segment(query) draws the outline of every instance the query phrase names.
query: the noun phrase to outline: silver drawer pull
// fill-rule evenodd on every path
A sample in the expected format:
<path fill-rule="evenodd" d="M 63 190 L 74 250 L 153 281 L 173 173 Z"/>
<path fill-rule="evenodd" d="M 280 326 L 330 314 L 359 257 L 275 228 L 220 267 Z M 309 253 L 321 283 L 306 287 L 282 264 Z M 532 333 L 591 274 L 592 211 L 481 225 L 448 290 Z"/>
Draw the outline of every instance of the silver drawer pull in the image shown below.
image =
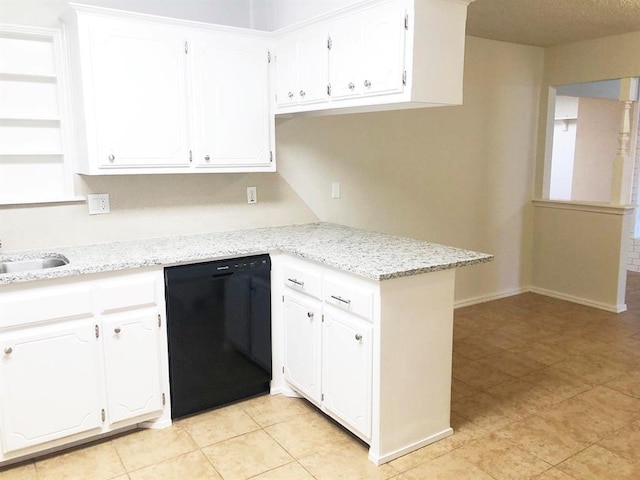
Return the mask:
<path fill-rule="evenodd" d="M 121 333 L 121 329 L 120 327 L 116 327 L 114 330 L 115 334 L 119 334 Z"/>
<path fill-rule="evenodd" d="M 296 279 L 288 278 L 288 281 L 300 287 L 304 287 L 304 281 L 300 281 Z"/>
<path fill-rule="evenodd" d="M 312 312 L 308 312 L 307 314 L 308 318 L 313 319 L 314 315 L 314 313 Z"/>
<path fill-rule="evenodd" d="M 10 355 L 13 351 L 12 347 L 7 347 L 4 349 L 4 353 L 7 355 Z"/>
<path fill-rule="evenodd" d="M 362 340 L 362 336 L 361 334 L 357 334 L 356 333 L 355 338 L 357 341 L 361 341 Z"/>
<path fill-rule="evenodd" d="M 114 154 L 110 154 L 108 157 L 108 160 L 112 162 L 115 160 L 115 156 Z"/>
<path fill-rule="evenodd" d="M 351 301 L 350 299 L 345 299 L 339 296 L 331 295 L 331 299 L 332 298 L 338 301 L 347 305 L 350 305 Z"/>

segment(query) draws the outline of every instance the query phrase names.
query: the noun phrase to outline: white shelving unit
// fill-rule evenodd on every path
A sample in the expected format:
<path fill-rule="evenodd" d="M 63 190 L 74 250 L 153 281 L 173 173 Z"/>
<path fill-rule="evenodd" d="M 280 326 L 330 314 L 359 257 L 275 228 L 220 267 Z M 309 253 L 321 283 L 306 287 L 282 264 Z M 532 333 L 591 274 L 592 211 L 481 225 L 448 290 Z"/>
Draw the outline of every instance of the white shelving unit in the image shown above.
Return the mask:
<path fill-rule="evenodd" d="M 7 25 L 0 25 L 0 182 L 0 205 L 74 201 L 84 200 L 74 196 L 73 177 L 73 145 L 70 122 L 68 76 L 61 30 Z"/>

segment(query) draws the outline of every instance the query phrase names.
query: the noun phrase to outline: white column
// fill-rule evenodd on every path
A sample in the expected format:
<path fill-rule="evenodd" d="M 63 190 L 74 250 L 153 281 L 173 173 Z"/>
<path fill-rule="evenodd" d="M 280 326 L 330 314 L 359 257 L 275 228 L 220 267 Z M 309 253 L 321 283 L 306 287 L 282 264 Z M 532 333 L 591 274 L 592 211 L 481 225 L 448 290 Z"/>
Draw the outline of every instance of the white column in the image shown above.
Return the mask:
<path fill-rule="evenodd" d="M 637 100 L 638 90 L 638 80 L 634 78 L 621 79 L 620 90 L 620 95 L 619 99 L 624 105 L 623 113 L 619 138 L 619 148 L 613 163 L 613 169 L 611 195 L 610 203 L 617 205 L 628 205 L 631 199 L 633 168 L 628 151 L 631 128 L 631 110 L 633 102 Z"/>

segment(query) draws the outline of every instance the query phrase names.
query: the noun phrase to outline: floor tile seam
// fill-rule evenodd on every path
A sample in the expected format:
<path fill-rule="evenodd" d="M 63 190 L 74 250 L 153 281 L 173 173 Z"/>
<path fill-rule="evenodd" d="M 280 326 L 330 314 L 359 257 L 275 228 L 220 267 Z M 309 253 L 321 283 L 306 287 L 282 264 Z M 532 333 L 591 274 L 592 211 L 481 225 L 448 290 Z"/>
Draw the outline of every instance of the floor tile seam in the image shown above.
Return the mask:
<path fill-rule="evenodd" d="M 573 477 L 573 475 L 571 475 L 567 472 L 563 470 L 560 466 L 595 445 L 605 449 L 609 452 L 619 457 L 624 458 L 614 452 L 612 452 L 604 447 L 597 443 L 602 439 L 600 439 L 595 442 L 591 443 L 587 446 L 574 453 L 565 459 L 554 466 L 556 468 L 560 470 L 564 473 L 568 474 Z"/>
<path fill-rule="evenodd" d="M 130 470 L 124 464 L 122 461 L 126 474 L 137 472 L 143 469 L 153 466 L 159 465 L 159 464 L 170 460 L 174 460 L 182 456 L 187 455 L 199 450 L 198 446 L 195 442 L 191 441 L 195 448 L 186 452 L 183 452 L 166 457 L 162 458 L 162 460 L 153 462 L 153 463 L 146 465 Z"/>
<path fill-rule="evenodd" d="M 525 452 L 541 462 L 549 466 L 547 470 L 552 468 L 555 466 L 546 460 L 540 457 L 533 452 L 530 451 L 524 447 L 514 442 L 507 438 L 499 437 L 501 439 L 507 442 L 513 447 Z M 465 458 L 465 460 L 474 465 L 482 471 L 493 478 L 496 478 L 496 480 L 502 480 L 502 477 L 497 477 L 493 476 L 490 472 L 485 471 L 481 466 Z M 496 434 L 497 432 L 506 427 L 501 427 L 501 428 L 491 433 L 490 436 Z M 480 442 L 480 440 L 476 440 L 475 443 Z"/>
<path fill-rule="evenodd" d="M 201 445 L 193 438 L 185 428 L 184 432 L 188 435 L 191 442 L 195 445 L 197 449 L 207 448 L 236 438 L 240 437 L 249 433 L 254 433 L 265 428 L 258 426 L 258 428 L 242 432 L 243 433 L 234 434 L 221 440 L 214 441 L 214 442 Z"/>
<path fill-rule="evenodd" d="M 298 462 L 300 458 L 302 458 L 303 457 L 298 458 L 291 452 L 276 438 L 272 435 L 270 433 L 266 428 L 270 427 L 266 427 L 262 428 L 263 432 L 270 438 L 281 448 L 294 460 L 292 461 Z M 281 422 L 279 423 L 283 423 L 285 422 Z"/>
<path fill-rule="evenodd" d="M 120 454 L 113 441 L 111 438 L 108 442 L 111 446 L 117 457 L 124 472 L 128 475 L 128 470 Z"/>
<path fill-rule="evenodd" d="M 625 459 L 630 461 L 639 467 L 640 467 L 640 461 L 633 459 L 635 458 L 630 458 L 625 455 L 618 452 L 616 452 L 612 450 L 605 445 L 599 443 L 606 439 L 604 437 L 593 444 L 598 446 L 617 456 Z"/>
<path fill-rule="evenodd" d="M 202 448 L 207 448 L 205 447 L 199 447 L 198 450 L 200 453 L 211 466 L 216 473 L 220 478 L 224 480 L 224 478 L 222 474 L 216 467 L 209 457 L 202 450 Z M 188 452 L 191 453 L 193 452 Z"/>

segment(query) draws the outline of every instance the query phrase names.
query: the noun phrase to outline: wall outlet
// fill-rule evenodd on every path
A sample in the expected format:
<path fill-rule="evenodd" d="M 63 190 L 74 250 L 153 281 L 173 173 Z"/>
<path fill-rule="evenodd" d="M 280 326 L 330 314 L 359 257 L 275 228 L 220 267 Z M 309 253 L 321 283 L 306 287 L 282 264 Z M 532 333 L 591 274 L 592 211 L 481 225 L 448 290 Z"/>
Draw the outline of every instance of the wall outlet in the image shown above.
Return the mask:
<path fill-rule="evenodd" d="M 257 191 L 256 187 L 247 187 L 246 193 L 247 195 L 247 203 L 250 204 L 256 204 L 258 200 L 257 199 Z"/>
<path fill-rule="evenodd" d="M 110 213 L 110 209 L 109 194 L 91 194 L 87 195 L 87 199 L 88 209 L 89 215 L 102 214 L 106 214 Z"/>

